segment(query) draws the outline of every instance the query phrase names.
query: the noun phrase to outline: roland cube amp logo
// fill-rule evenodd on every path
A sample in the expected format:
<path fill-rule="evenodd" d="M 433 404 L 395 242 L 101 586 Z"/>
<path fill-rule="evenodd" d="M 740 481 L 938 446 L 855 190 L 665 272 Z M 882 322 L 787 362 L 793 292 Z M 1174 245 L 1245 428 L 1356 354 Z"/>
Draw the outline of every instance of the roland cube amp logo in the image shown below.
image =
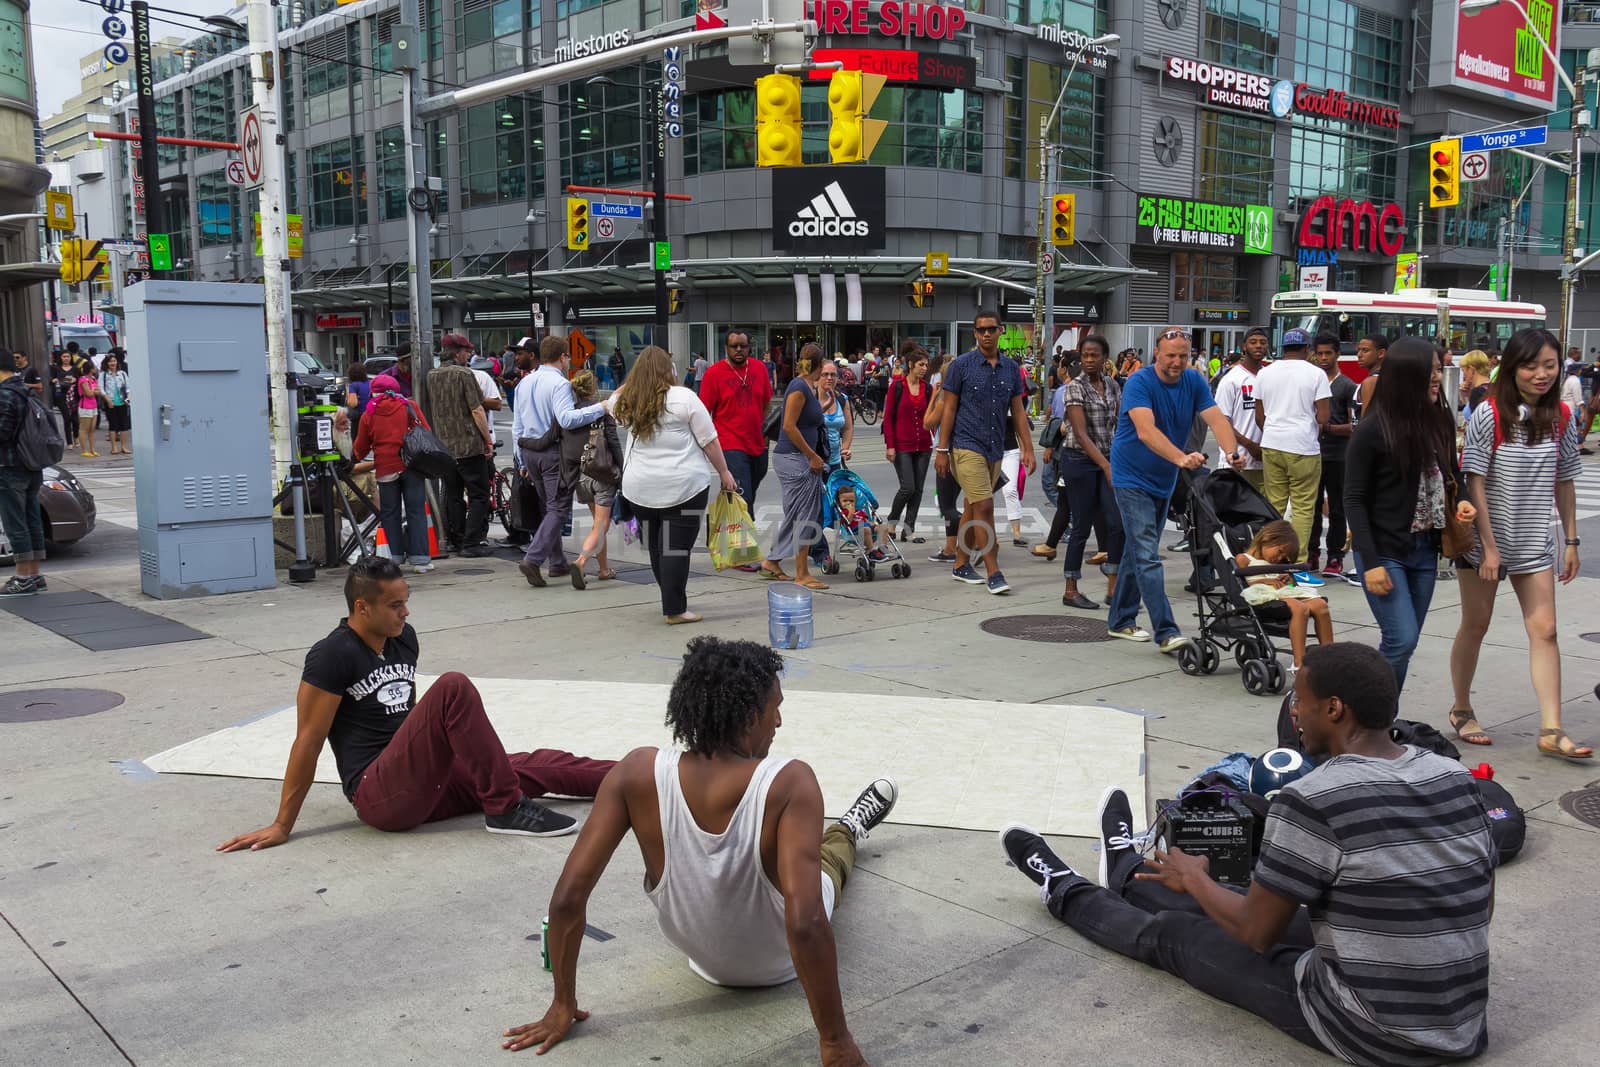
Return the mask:
<path fill-rule="evenodd" d="M 815 166 L 772 169 L 772 241 L 774 250 L 804 254 L 838 255 L 881 250 L 885 247 L 886 211 L 885 170 L 880 167 L 854 165 L 833 167 Z"/>

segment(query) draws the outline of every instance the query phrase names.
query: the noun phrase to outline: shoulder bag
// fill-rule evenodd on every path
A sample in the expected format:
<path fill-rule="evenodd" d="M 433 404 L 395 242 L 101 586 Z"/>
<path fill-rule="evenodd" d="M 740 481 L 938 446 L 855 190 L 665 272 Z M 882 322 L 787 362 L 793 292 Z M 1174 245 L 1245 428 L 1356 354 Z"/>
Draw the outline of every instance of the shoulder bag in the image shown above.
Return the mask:
<path fill-rule="evenodd" d="M 402 442 L 400 453 L 402 465 L 408 470 L 417 472 L 429 478 L 443 478 L 452 477 L 457 469 L 454 457 L 441 441 L 421 420 L 416 411 L 414 402 L 407 401 L 408 428 Z"/>
<path fill-rule="evenodd" d="M 584 446 L 580 463 L 580 474 L 604 486 L 619 486 L 621 479 L 621 468 L 608 443 L 605 432 L 606 417 L 602 416 L 590 426 L 588 439 Z"/>

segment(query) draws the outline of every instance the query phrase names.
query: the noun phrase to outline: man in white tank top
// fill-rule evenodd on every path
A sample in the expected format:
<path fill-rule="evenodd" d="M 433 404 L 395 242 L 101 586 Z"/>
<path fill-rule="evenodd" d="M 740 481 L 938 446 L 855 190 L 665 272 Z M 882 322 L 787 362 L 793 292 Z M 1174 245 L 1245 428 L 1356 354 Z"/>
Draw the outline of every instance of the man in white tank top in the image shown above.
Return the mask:
<path fill-rule="evenodd" d="M 547 938 L 555 989 L 553 1000 L 543 1020 L 506 1030 L 503 1048 L 548 1050 L 589 1014 L 578 1007 L 575 990 L 587 901 L 618 845 L 631 829 L 639 843 L 645 867 L 645 888 L 665 937 L 688 956 L 694 973 L 719 986 L 771 986 L 799 977 L 819 1033 L 821 1062 L 831 1067 L 865 1063 L 848 1030 L 841 999 L 831 916 L 854 864 L 857 843 L 886 818 L 898 797 L 893 779 L 875 779 L 824 833 L 824 800 L 812 769 L 802 761 L 768 755 L 780 720 L 782 657 L 756 643 L 701 637 L 692 641 L 669 698 L 667 721 L 683 751 L 636 748 L 608 774 L 551 897 Z"/>

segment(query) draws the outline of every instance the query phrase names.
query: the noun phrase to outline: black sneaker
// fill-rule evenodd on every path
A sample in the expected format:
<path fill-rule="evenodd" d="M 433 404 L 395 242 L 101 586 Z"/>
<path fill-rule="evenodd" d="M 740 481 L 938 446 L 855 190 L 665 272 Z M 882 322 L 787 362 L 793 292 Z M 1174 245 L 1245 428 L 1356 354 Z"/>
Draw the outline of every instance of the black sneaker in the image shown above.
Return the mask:
<path fill-rule="evenodd" d="M 485 814 L 485 827 L 490 833 L 538 837 L 550 837 L 566 835 L 576 831 L 577 820 L 544 807 L 527 797 L 522 797 L 514 807 L 499 815 Z"/>
<path fill-rule="evenodd" d="M 954 555 L 940 550 L 929 555 L 928 561 L 938 563 L 953 563 L 957 559 Z"/>
<path fill-rule="evenodd" d="M 31 579 L 13 575 L 0 589 L 0 597 L 7 598 L 34 595 L 42 591 Z"/>
<path fill-rule="evenodd" d="M 1079 874 L 1054 853 L 1039 834 L 1026 825 L 1013 823 L 1004 827 L 998 834 L 1003 851 L 1010 862 L 1040 888 L 1041 900 L 1048 900 L 1051 881 L 1058 878 L 1082 878 Z"/>
<path fill-rule="evenodd" d="M 35 591 L 41 593 L 47 591 L 48 586 L 45 578 L 42 574 L 33 576 L 31 580 L 35 588 Z"/>
<path fill-rule="evenodd" d="M 485 558 L 493 555 L 493 550 L 487 543 L 482 544 L 475 544 L 466 546 L 460 553 L 464 558 Z"/>
<path fill-rule="evenodd" d="M 1139 842 L 1133 833 L 1131 808 L 1126 792 L 1112 785 L 1104 790 L 1099 803 L 1099 819 L 1101 846 L 1098 864 L 1098 882 L 1105 888 L 1120 890 L 1120 884 L 1114 886 L 1111 878 L 1116 877 L 1119 883 L 1124 881 L 1129 863 L 1136 865 L 1140 862 L 1137 846 Z"/>
<path fill-rule="evenodd" d="M 865 840 L 871 831 L 884 821 L 896 802 L 899 788 L 893 778 L 877 778 L 865 788 L 846 812 L 837 821 L 851 831 L 857 842 Z"/>

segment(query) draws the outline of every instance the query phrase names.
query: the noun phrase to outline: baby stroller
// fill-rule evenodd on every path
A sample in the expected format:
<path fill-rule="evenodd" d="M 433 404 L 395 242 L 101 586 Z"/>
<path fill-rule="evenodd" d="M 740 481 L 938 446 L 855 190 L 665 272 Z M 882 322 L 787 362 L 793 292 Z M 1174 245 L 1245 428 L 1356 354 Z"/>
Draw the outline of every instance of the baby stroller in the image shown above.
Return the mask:
<path fill-rule="evenodd" d="M 1299 568 L 1289 564 L 1239 568 L 1233 558 L 1246 549 L 1262 526 L 1281 517 L 1265 497 L 1236 471 L 1226 469 L 1188 475 L 1190 491 L 1187 518 L 1191 533 L 1189 552 L 1197 597 L 1200 638 L 1192 647 L 1179 649 L 1179 667 L 1188 675 L 1212 674 L 1219 668 L 1221 651 L 1231 649 L 1242 671 L 1243 686 L 1253 695 L 1282 693 L 1288 676 L 1277 658 L 1282 649 L 1273 638 L 1287 639 L 1287 615 L 1280 620 L 1272 616 L 1273 603 L 1253 608 L 1243 596 L 1248 577 L 1261 574 L 1291 574 Z"/>
<path fill-rule="evenodd" d="M 855 546 L 857 553 L 854 578 L 859 582 L 874 580 L 876 564 L 889 563 L 891 576 L 896 579 L 910 577 L 911 568 L 892 539 L 884 538 L 876 547 L 881 553 L 881 559 L 871 559 L 853 530 L 844 522 L 836 503 L 838 495 L 844 489 L 855 490 L 857 509 L 869 515 L 874 526 L 879 522 L 877 512 L 878 502 L 866 483 L 847 467 L 841 467 L 828 475 L 823 492 L 822 522 L 823 528 L 834 527 L 840 540 Z M 823 569 L 828 574 L 839 574 L 840 566 L 836 553 L 829 555 Z"/>

